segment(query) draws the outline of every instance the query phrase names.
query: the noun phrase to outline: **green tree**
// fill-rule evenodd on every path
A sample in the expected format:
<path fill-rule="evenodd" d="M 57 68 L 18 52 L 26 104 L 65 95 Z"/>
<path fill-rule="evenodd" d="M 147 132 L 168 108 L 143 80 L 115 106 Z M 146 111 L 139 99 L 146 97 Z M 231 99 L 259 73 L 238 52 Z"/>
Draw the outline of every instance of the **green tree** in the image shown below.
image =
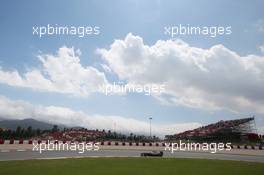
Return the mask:
<path fill-rule="evenodd" d="M 26 134 L 27 132 L 26 136 L 27 138 L 32 137 L 32 127 L 30 125 L 27 129 L 27 130 Z"/>
<path fill-rule="evenodd" d="M 59 131 L 58 126 L 57 125 L 53 125 L 52 132 L 53 133 Z"/>
<path fill-rule="evenodd" d="M 19 126 L 17 126 L 16 133 L 15 131 L 14 138 L 18 139 L 16 138 L 20 138 L 21 134 L 21 127 Z"/>

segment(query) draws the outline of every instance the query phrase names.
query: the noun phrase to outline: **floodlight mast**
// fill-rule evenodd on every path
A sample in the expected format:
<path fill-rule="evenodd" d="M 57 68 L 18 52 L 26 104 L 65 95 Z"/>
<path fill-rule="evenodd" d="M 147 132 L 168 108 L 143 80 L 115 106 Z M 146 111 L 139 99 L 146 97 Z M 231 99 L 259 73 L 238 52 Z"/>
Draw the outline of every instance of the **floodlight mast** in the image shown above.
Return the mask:
<path fill-rule="evenodd" d="M 151 128 L 152 130 L 151 125 L 151 120 L 154 118 L 150 117 L 149 116 L 150 126 L 150 138 L 152 137 Z"/>

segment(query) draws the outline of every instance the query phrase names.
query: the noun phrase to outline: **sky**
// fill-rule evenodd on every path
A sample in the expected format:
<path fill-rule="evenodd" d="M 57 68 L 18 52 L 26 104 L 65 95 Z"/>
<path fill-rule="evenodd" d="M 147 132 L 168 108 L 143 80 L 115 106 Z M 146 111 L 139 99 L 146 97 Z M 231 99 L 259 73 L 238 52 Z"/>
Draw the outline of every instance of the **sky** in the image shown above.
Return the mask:
<path fill-rule="evenodd" d="M 96 0 L 80 1 L 30 1 L 3 0 L 0 7 L 0 118 L 15 119 L 32 118 L 42 121 L 73 126 L 81 126 L 89 128 L 110 129 L 119 132 L 128 132 L 149 134 L 149 117 L 153 117 L 152 122 L 153 134 L 162 136 L 179 132 L 222 120 L 227 120 L 255 116 L 258 133 L 264 133 L 264 14 L 263 10 L 264 2 L 260 0 L 229 1 L 225 0 L 212 2 L 208 0 L 188 1 L 113 0 L 109 1 Z M 233 32 L 229 35 L 221 35 L 214 37 L 203 35 L 177 35 L 173 38 L 164 34 L 164 27 L 181 25 L 188 26 L 231 26 Z M 98 90 L 99 85 L 110 85 L 119 81 L 124 84 L 157 85 L 165 85 L 165 92 L 148 95 L 141 93 L 117 93 L 106 95 Z M 33 34 L 33 27 L 48 26 L 86 26 L 99 27 L 100 33 L 81 37 L 77 35 L 46 35 L 42 37 Z"/>

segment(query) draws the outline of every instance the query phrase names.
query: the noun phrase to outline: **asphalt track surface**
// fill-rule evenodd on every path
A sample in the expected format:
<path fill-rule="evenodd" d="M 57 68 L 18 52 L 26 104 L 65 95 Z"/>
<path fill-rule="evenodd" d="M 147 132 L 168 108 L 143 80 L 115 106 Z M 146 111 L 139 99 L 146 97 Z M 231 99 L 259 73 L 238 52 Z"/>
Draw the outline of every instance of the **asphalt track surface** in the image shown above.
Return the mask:
<path fill-rule="evenodd" d="M 139 157 L 141 152 L 151 152 L 148 150 L 133 150 L 125 149 L 127 150 L 119 149 L 103 149 L 96 151 L 87 151 L 83 153 L 79 153 L 76 151 L 46 151 L 40 154 L 40 153 L 35 151 L 29 150 L 15 150 L 7 152 L 1 151 L 0 154 L 0 161 L 14 160 L 18 160 L 41 159 L 57 159 L 68 158 L 91 157 Z M 216 153 L 214 154 L 206 152 L 187 152 L 179 151 L 172 153 L 165 151 L 163 157 L 168 158 L 192 158 L 209 159 L 230 160 L 243 161 L 260 162 L 264 163 L 264 155 L 247 155 L 243 154 L 221 153 Z"/>

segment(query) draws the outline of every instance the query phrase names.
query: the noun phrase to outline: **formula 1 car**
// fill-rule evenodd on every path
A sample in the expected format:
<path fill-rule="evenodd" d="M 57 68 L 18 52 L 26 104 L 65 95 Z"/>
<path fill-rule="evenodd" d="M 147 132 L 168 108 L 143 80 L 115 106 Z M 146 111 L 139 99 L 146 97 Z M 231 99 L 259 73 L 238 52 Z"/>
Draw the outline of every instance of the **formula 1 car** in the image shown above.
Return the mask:
<path fill-rule="evenodd" d="M 162 157 L 163 155 L 163 151 L 153 151 L 151 152 L 147 152 L 139 154 L 142 156 L 140 157 Z"/>

